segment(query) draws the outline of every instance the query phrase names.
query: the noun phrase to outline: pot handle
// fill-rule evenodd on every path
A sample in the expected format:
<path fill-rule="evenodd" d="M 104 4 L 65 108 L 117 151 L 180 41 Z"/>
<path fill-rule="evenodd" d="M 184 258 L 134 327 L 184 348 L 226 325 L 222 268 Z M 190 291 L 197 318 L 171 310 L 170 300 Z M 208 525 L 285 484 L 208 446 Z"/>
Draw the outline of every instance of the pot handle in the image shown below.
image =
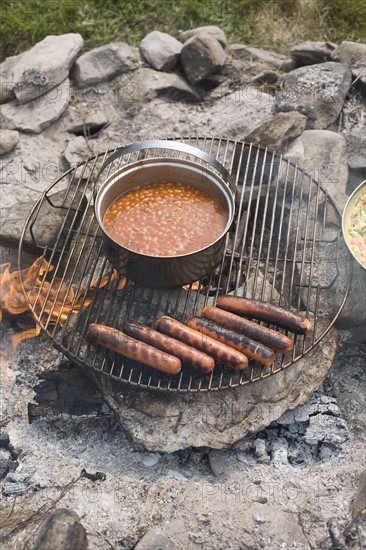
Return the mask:
<path fill-rule="evenodd" d="M 145 140 L 126 145 L 110 155 L 105 161 L 99 171 L 96 180 L 98 180 L 103 170 L 112 162 L 123 155 L 134 152 L 147 149 L 170 149 L 189 154 L 198 158 L 210 165 L 218 171 L 228 185 L 235 198 L 236 191 L 236 187 L 232 176 L 226 168 L 213 156 L 198 148 L 178 141 L 170 140 Z"/>

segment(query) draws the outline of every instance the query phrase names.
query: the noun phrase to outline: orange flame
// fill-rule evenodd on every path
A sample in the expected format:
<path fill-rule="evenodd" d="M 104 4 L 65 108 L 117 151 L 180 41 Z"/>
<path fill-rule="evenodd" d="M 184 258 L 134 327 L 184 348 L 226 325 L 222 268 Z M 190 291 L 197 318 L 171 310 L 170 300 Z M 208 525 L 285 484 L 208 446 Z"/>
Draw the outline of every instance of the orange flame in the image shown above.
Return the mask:
<path fill-rule="evenodd" d="M 86 308 L 90 303 L 95 292 L 107 284 L 109 280 L 114 280 L 119 276 L 115 270 L 111 277 L 107 275 L 103 276 L 99 284 L 96 278 L 92 280 L 88 292 L 75 292 L 74 288 L 63 282 L 61 278 L 57 277 L 53 280 L 52 284 L 42 278 L 46 271 L 52 272 L 55 268 L 43 258 L 38 258 L 31 266 L 21 271 L 10 272 L 10 263 L 0 264 L 0 323 L 4 312 L 16 315 L 29 312 L 29 303 L 33 305 L 34 313 L 43 322 L 49 317 L 50 324 L 63 326 L 69 315 L 77 313 L 82 308 Z M 11 337 L 12 346 L 16 347 L 19 342 L 36 336 L 40 333 L 41 327 L 37 324 L 35 327 L 24 331 Z M 126 279 L 121 278 L 117 289 L 122 289 L 126 283 Z M 24 287 L 24 293 L 21 283 L 22 279 Z"/>

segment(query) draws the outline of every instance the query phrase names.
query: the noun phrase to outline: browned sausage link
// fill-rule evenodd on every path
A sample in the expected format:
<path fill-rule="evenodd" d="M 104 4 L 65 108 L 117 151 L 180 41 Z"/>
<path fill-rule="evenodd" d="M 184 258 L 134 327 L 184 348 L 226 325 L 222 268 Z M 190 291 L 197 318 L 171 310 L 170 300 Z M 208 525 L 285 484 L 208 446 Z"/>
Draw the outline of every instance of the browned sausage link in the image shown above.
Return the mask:
<path fill-rule="evenodd" d="M 273 350 L 280 353 L 285 353 L 289 351 L 293 348 L 293 343 L 291 339 L 285 335 L 239 316 L 216 307 L 209 306 L 204 308 L 201 315 L 227 328 L 245 335 L 263 344 Z"/>
<path fill-rule="evenodd" d="M 267 365 L 273 363 L 276 357 L 275 352 L 259 342 L 257 342 L 246 336 L 226 328 L 208 319 L 196 316 L 192 316 L 186 322 L 188 326 L 224 343 L 229 346 L 243 353 L 256 361 Z"/>
<path fill-rule="evenodd" d="M 279 306 L 269 303 L 256 300 L 228 295 L 223 295 L 218 298 L 217 302 L 217 306 L 225 310 L 247 317 L 270 323 L 275 324 L 292 332 L 298 334 L 305 334 L 312 329 L 312 323 L 308 318 L 295 311 L 291 311 Z"/>
<path fill-rule="evenodd" d="M 114 328 L 99 324 L 90 324 L 88 328 L 87 335 L 90 340 L 128 358 L 138 361 L 144 364 L 171 375 L 177 374 L 181 369 L 181 362 L 178 358 L 168 354 L 142 342 L 140 342 L 118 330 Z"/>
<path fill-rule="evenodd" d="M 156 323 L 158 330 L 208 354 L 215 360 L 234 369 L 239 370 L 246 368 L 248 365 L 248 358 L 243 354 L 236 350 L 193 329 L 188 327 L 182 323 L 167 316 L 163 316 Z"/>
<path fill-rule="evenodd" d="M 124 327 L 125 332 L 129 335 L 148 344 L 152 345 L 161 350 L 177 357 L 186 365 L 206 373 L 212 371 L 215 365 L 214 359 L 208 355 L 170 336 L 161 333 L 145 325 L 134 323 L 127 323 Z"/>

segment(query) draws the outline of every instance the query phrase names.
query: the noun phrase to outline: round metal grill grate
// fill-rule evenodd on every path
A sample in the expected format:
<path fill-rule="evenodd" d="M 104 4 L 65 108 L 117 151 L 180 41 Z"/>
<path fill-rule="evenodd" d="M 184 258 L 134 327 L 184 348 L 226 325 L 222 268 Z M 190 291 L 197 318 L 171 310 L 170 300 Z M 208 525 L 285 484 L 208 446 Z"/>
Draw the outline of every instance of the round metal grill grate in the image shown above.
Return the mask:
<path fill-rule="evenodd" d="M 261 380 L 286 369 L 313 349 L 328 332 L 338 316 L 347 297 L 351 276 L 351 263 L 339 260 L 349 254 L 341 237 L 341 217 L 333 201 L 312 177 L 280 155 L 243 142 L 218 138 L 186 138 L 178 140 L 198 147 L 215 157 L 231 174 L 236 186 L 236 220 L 228 237 L 224 260 L 211 275 L 186 287 L 171 289 L 154 289 L 136 285 L 117 276 L 104 256 L 99 229 L 93 213 L 93 188 L 99 170 L 112 150 L 89 159 L 64 174 L 45 191 L 33 208 L 25 225 L 19 247 L 19 269 L 24 269 L 29 243 L 47 263 L 47 268 L 39 270 L 37 287 L 31 288 L 21 279 L 32 312 L 37 322 L 53 341 L 55 347 L 76 364 L 88 367 L 135 387 L 169 391 L 211 391 L 236 387 Z M 295 346 L 290 355 L 282 356 L 271 366 L 263 366 L 251 361 L 248 369 L 237 373 L 219 365 L 209 375 L 193 371 L 184 367 L 179 375 L 171 377 L 102 349 L 96 349 L 85 337 L 88 325 L 95 322 L 122 328 L 125 321 L 132 320 L 152 325 L 157 318 L 165 314 L 183 321 L 190 315 L 197 314 L 207 305 L 214 305 L 218 295 L 228 292 L 264 300 L 299 310 L 312 319 L 315 329 L 308 335 L 295 337 Z M 144 158 L 163 156 L 190 158 L 187 154 L 167 149 L 163 151 L 152 148 L 142 152 L 130 152 L 109 165 L 106 176 L 123 165 Z M 52 246 L 39 244 L 39 236 L 45 209 L 61 222 Z M 78 313 L 71 313 L 74 307 L 80 308 Z"/>

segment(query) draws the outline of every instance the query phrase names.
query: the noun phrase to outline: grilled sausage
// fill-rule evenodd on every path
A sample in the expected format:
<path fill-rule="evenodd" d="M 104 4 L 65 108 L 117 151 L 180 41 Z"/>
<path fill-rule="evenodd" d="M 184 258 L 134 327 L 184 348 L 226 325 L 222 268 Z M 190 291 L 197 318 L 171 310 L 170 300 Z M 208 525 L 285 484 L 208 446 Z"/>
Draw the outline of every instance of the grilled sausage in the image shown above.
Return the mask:
<path fill-rule="evenodd" d="M 268 365 L 273 363 L 276 357 L 275 352 L 259 342 L 257 342 L 246 336 L 225 328 L 210 320 L 202 317 L 192 316 L 186 322 L 188 326 L 205 334 L 241 352 L 258 362 Z"/>
<path fill-rule="evenodd" d="M 172 375 L 179 373 L 181 369 L 181 363 L 180 359 L 157 349 L 145 343 L 140 342 L 118 330 L 112 327 L 99 324 L 90 324 L 88 328 L 87 335 L 90 340 L 128 358 L 132 359 L 166 373 Z"/>
<path fill-rule="evenodd" d="M 184 342 L 189 345 L 200 350 L 209 355 L 218 362 L 237 370 L 242 370 L 248 366 L 248 358 L 240 352 L 220 342 L 193 329 L 188 327 L 182 323 L 167 316 L 163 316 L 156 323 L 158 330 Z"/>
<path fill-rule="evenodd" d="M 203 309 L 201 316 L 211 320 L 227 328 L 245 335 L 263 344 L 273 350 L 280 353 L 286 353 L 293 348 L 293 343 L 291 339 L 285 335 L 281 333 L 263 326 L 232 313 L 216 307 L 208 306 Z"/>
<path fill-rule="evenodd" d="M 230 312 L 270 323 L 273 323 L 294 333 L 304 335 L 312 329 L 312 322 L 306 317 L 297 312 L 288 310 L 282 307 L 256 300 L 228 295 L 223 295 L 218 298 L 217 302 L 217 306 Z"/>
<path fill-rule="evenodd" d="M 213 370 L 215 363 L 214 359 L 208 355 L 170 336 L 161 333 L 145 325 L 133 323 L 127 323 L 124 327 L 124 331 L 129 335 L 148 344 L 152 345 L 161 350 L 177 357 L 185 364 L 202 372 L 207 373 Z"/>

